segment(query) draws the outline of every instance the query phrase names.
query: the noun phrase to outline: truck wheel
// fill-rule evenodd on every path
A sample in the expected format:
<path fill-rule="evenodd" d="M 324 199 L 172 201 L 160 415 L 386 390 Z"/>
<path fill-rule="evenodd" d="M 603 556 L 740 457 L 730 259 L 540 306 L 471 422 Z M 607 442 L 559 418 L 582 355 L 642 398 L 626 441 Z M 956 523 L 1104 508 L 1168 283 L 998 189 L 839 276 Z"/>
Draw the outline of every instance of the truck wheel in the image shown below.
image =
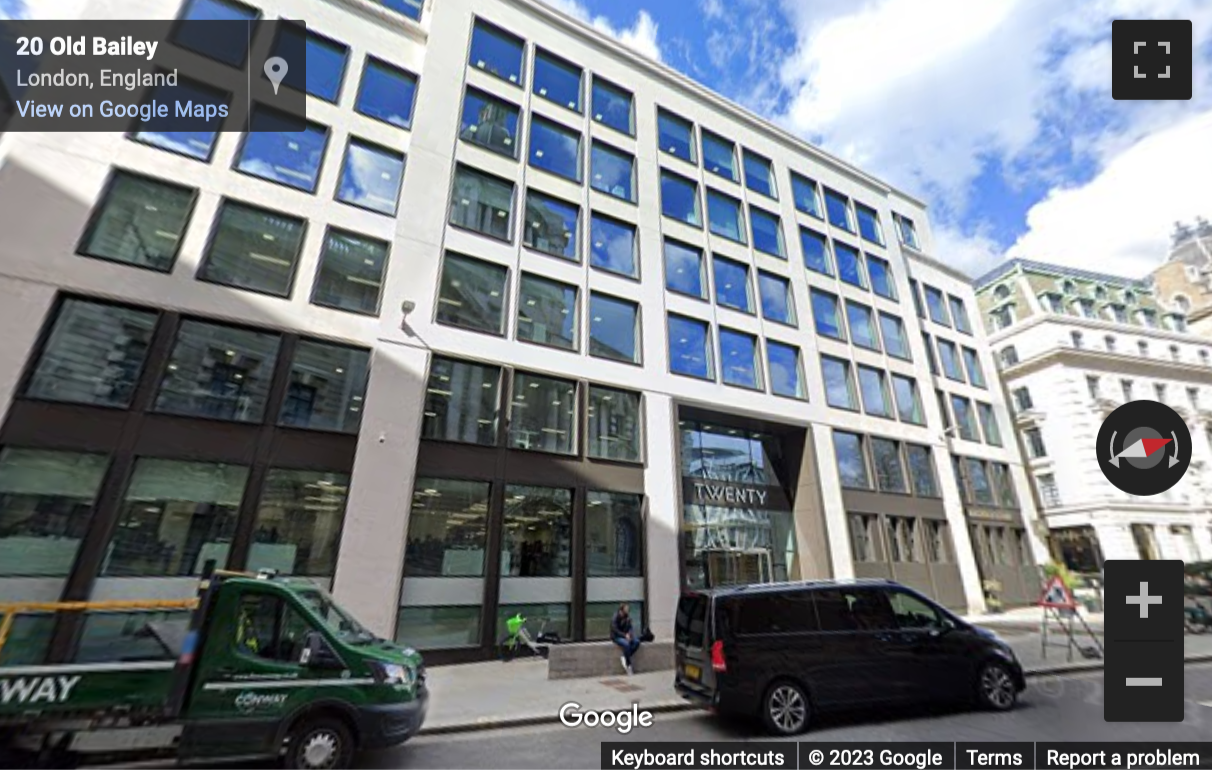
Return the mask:
<path fill-rule="evenodd" d="M 286 770 L 338 770 L 351 767 L 354 751 L 354 741 L 350 730 L 341 720 L 327 717 L 302 720 L 290 730 L 284 764 Z"/>

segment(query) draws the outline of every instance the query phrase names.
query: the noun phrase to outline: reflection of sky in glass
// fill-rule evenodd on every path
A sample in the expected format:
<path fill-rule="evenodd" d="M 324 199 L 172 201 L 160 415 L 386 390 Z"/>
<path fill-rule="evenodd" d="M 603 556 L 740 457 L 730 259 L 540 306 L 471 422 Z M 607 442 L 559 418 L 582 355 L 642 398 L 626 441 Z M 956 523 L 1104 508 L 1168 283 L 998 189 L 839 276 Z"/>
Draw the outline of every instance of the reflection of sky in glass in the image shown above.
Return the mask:
<path fill-rule="evenodd" d="M 632 115 L 632 99 L 629 93 L 608 83 L 595 78 L 592 89 L 592 108 L 594 120 L 623 133 L 630 135 L 634 134 Z"/>
<path fill-rule="evenodd" d="M 624 300 L 595 293 L 591 294 L 589 311 L 590 317 L 591 355 L 631 362 L 638 362 L 636 325 L 638 309 L 634 303 Z"/>
<path fill-rule="evenodd" d="M 344 169 L 338 191 L 338 200 L 385 214 L 391 215 L 395 213 L 404 167 L 403 155 L 354 140 L 348 146 Z"/>
<path fill-rule="evenodd" d="M 746 241 L 741 225 L 740 205 L 739 201 L 714 191 L 709 190 L 707 194 L 708 218 L 711 232 L 742 243 Z"/>
<path fill-rule="evenodd" d="M 737 176 L 734 147 L 732 143 L 706 131 L 702 131 L 702 142 L 704 166 L 708 171 L 733 181 L 737 181 Z"/>
<path fill-rule="evenodd" d="M 701 251 L 672 241 L 665 241 L 664 248 L 666 283 L 667 289 L 704 299 L 706 295 Z"/>
<path fill-rule="evenodd" d="M 964 377 L 959 362 L 954 344 L 946 340 L 938 339 L 939 354 L 944 373 L 949 378 L 963 382 Z"/>
<path fill-rule="evenodd" d="M 472 36 L 469 61 L 472 66 L 489 72 L 513 83 L 520 83 L 523 63 L 523 45 L 521 41 L 498 30 L 482 22 L 477 21 Z"/>
<path fill-rule="evenodd" d="M 634 201 L 633 176 L 633 158 L 629 155 L 597 143 L 592 145 L 591 166 L 592 179 L 590 184 L 593 188 L 625 200 Z"/>
<path fill-rule="evenodd" d="M 950 325 L 947 309 L 944 303 L 941 291 L 933 287 L 925 286 L 925 293 L 927 305 L 931 319 L 936 323 L 944 325 Z"/>
<path fill-rule="evenodd" d="M 872 311 L 866 306 L 849 301 L 847 301 L 847 314 L 851 338 L 854 343 L 862 347 L 878 350 L 879 346 L 873 323 Z"/>
<path fill-rule="evenodd" d="M 666 112 L 658 111 L 658 140 L 659 146 L 662 151 L 691 162 L 695 161 L 693 141 L 693 130 L 691 124 L 684 120 Z"/>
<path fill-rule="evenodd" d="M 578 259 L 579 207 L 533 191 L 527 191 L 526 218 L 524 233 L 525 245 L 543 252 L 575 261 Z"/>
<path fill-rule="evenodd" d="M 834 431 L 834 442 L 840 479 L 843 486 L 848 487 L 865 489 L 870 487 L 866 465 L 862 451 L 860 438 L 856 435 Z"/>
<path fill-rule="evenodd" d="M 880 371 L 859 365 L 858 370 L 859 385 L 865 412 L 870 415 L 881 416 L 890 416 L 887 390 L 883 375 Z"/>
<path fill-rule="evenodd" d="M 980 387 L 985 387 L 985 381 L 983 373 L 976 351 L 970 348 L 963 348 L 963 359 L 968 372 L 971 384 Z"/>
<path fill-rule="evenodd" d="M 767 347 L 771 385 L 773 394 L 799 398 L 803 398 L 803 384 L 800 375 L 800 370 L 798 349 L 792 346 L 768 340 Z"/>
<path fill-rule="evenodd" d="M 772 198 L 775 197 L 771 177 L 770 165 L 768 161 L 745 150 L 743 161 L 747 188 Z"/>
<path fill-rule="evenodd" d="M 421 16 L 423 4 L 423 0 L 378 0 L 387 8 L 405 15 L 414 20 L 419 20 Z"/>
<path fill-rule="evenodd" d="M 357 111 L 363 114 L 403 128 L 410 127 L 417 78 L 405 72 L 373 59 L 368 59 L 364 71 L 356 104 Z"/>
<path fill-rule="evenodd" d="M 306 41 L 306 91 L 310 94 L 331 102 L 335 102 L 341 87 L 346 64 L 348 51 L 345 46 L 320 38 L 309 32 Z M 282 82 L 289 84 L 286 80 Z"/>
<path fill-rule="evenodd" d="M 888 263 L 882 259 L 868 256 L 867 265 L 872 288 L 876 294 L 895 300 L 896 296 Z"/>
<path fill-rule="evenodd" d="M 843 281 L 862 288 L 866 288 L 866 284 L 861 263 L 861 258 L 857 251 L 843 244 L 835 243 L 835 254 L 837 259 L 839 276 Z"/>
<path fill-rule="evenodd" d="M 829 221 L 832 225 L 850 232 L 854 231 L 850 217 L 848 200 L 843 196 L 831 190 L 826 189 L 825 194 L 826 207 Z"/>
<path fill-rule="evenodd" d="M 816 184 L 812 181 L 793 172 L 791 176 L 794 202 L 797 209 L 803 212 L 821 219 L 820 201 Z"/>
<path fill-rule="evenodd" d="M 952 410 L 962 439 L 975 441 L 979 441 L 969 399 L 959 396 L 951 395 Z"/>
<path fill-rule="evenodd" d="M 894 394 L 900 419 L 907 422 L 920 424 L 922 420 L 919 400 L 917 394 L 916 384 L 914 380 L 903 376 L 893 374 L 892 378 Z"/>
<path fill-rule="evenodd" d="M 580 173 L 580 134 L 569 130 L 545 120 L 535 118 L 531 123 L 530 144 L 530 165 L 579 182 L 581 178 Z"/>
<path fill-rule="evenodd" d="M 714 378 L 709 353 L 709 330 L 706 323 L 684 317 L 669 315 L 668 325 L 670 352 L 670 367 L 672 372 L 706 379 Z"/>
<path fill-rule="evenodd" d="M 580 69 L 569 65 L 543 52 L 537 52 L 535 58 L 533 81 L 533 91 L 538 95 L 577 112 L 581 112 L 581 90 L 582 74 Z"/>
<path fill-rule="evenodd" d="M 828 249 L 828 243 L 825 236 L 805 228 L 800 228 L 801 242 L 805 267 L 827 275 L 832 275 Z"/>
<path fill-rule="evenodd" d="M 823 378 L 826 394 L 827 402 L 830 406 L 848 409 L 855 409 L 854 396 L 850 379 L 848 364 L 840 360 L 821 356 Z"/>
<path fill-rule="evenodd" d="M 252 122 L 253 131 L 247 134 L 237 168 L 247 173 L 309 192 L 314 192 L 328 135 L 324 127 L 309 123 L 303 132 L 258 131 L 258 125 L 271 125 L 277 121 L 266 110 L 259 110 L 253 113 Z"/>
<path fill-rule="evenodd" d="M 591 223 L 591 264 L 596 267 L 632 277 L 636 277 L 635 240 L 635 228 L 631 226 L 594 212 Z"/>
<path fill-rule="evenodd" d="M 718 257 L 713 257 L 716 298 L 717 304 L 751 313 L 748 283 L 748 271 L 745 265 Z"/>
<path fill-rule="evenodd" d="M 235 27 L 201 24 L 180 24 L 175 31 L 174 40 L 181 47 L 198 52 L 232 66 L 240 67 L 246 58 L 249 35 L 218 34 L 221 30 L 227 32 L 235 31 Z M 181 17 L 184 21 L 241 21 L 246 22 L 254 20 L 259 16 L 256 10 L 244 5 L 223 0 L 192 0 Z"/>
<path fill-rule="evenodd" d="M 903 324 L 899 318 L 880 312 L 880 325 L 885 348 L 890 355 L 908 359 L 910 355 L 905 338 Z"/>
<path fill-rule="evenodd" d="M 880 229 L 876 212 L 863 206 L 856 204 L 856 212 L 860 234 L 865 239 L 882 245 L 883 241 L 882 234 Z"/>
<path fill-rule="evenodd" d="M 759 388 L 761 380 L 756 359 L 757 341 L 753 336 L 732 330 L 720 328 L 721 364 L 723 381 L 727 384 L 750 388 Z"/>
<path fill-rule="evenodd" d="M 763 317 L 769 320 L 790 324 L 794 324 L 794 319 L 788 281 L 778 276 L 763 272 L 759 272 L 758 281 L 759 291 Z"/>
<path fill-rule="evenodd" d="M 465 95 L 460 132 L 460 138 L 510 157 L 516 157 L 519 107 L 493 98 L 482 92 L 469 88 Z"/>
<path fill-rule="evenodd" d="M 817 333 L 838 339 L 844 339 L 844 334 L 839 316 L 838 300 L 836 296 L 814 289 L 811 292 L 811 304 Z"/>
<path fill-rule="evenodd" d="M 158 131 L 153 128 L 157 121 L 153 120 L 142 124 L 147 128 L 140 130 L 134 135 L 135 139 L 167 150 L 203 160 L 209 159 L 218 132 L 166 131 Z M 152 98 L 158 102 L 169 104 L 179 100 L 183 102 L 193 101 L 207 103 L 230 103 L 230 95 L 180 78 L 176 87 L 160 86 L 153 91 Z"/>
<path fill-rule="evenodd" d="M 697 185 L 688 179 L 666 172 L 661 173 L 661 191 L 662 211 L 664 215 L 697 227 L 701 225 L 697 194 Z"/>
<path fill-rule="evenodd" d="M 779 218 L 764 211 L 750 207 L 750 215 L 752 224 L 754 248 L 760 251 L 781 257 L 783 256 L 783 243 Z"/>

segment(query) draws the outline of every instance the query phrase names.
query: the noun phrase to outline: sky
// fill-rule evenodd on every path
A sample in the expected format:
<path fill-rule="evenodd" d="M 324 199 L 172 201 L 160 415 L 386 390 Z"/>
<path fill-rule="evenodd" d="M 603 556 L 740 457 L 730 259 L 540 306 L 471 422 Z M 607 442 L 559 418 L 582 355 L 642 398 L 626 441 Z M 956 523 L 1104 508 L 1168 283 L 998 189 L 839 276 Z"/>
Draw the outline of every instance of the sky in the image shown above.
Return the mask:
<path fill-rule="evenodd" d="M 1140 277 L 1165 259 L 1174 223 L 1212 214 L 1212 1 L 1203 0 L 695 0 L 543 0 L 646 55 L 680 71 L 782 127 L 928 203 L 936 257 L 976 276 L 1012 256 Z M 1111 21 L 1118 18 L 1180 18 L 1193 20 L 1196 56 L 1193 100 L 1183 102 L 1117 102 L 1111 99 Z M 45 18 L 65 0 L 0 0 L 0 16 Z"/>

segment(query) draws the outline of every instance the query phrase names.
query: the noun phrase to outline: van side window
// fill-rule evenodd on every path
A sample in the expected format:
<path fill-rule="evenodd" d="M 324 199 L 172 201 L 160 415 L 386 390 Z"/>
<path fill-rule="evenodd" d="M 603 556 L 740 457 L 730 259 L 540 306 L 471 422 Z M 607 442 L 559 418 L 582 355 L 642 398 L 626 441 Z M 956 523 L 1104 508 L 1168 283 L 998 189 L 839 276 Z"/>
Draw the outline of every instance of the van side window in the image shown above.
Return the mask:
<path fill-rule="evenodd" d="M 688 647 L 700 648 L 704 646 L 706 613 L 708 601 L 707 597 L 699 594 L 692 594 L 681 597 L 677 609 L 675 631 L 675 643 Z"/>
<path fill-rule="evenodd" d="M 896 621 L 887 597 L 882 591 L 871 589 L 832 589 L 812 592 L 822 631 L 881 630 L 896 628 Z"/>
<path fill-rule="evenodd" d="M 738 633 L 743 635 L 758 634 L 803 632 L 819 630 L 811 596 L 805 591 L 783 593 L 764 593 L 748 597 L 741 603 L 740 624 Z"/>
<path fill-rule="evenodd" d="M 890 595 L 891 605 L 899 628 L 905 629 L 920 628 L 941 628 L 943 624 L 936 609 L 915 596 L 905 593 L 895 592 Z"/>
<path fill-rule="evenodd" d="M 279 597 L 266 593 L 251 592 L 240 595 L 234 641 L 237 652 L 264 659 L 297 664 L 302 652 L 305 638 L 312 627 L 302 616 Z"/>

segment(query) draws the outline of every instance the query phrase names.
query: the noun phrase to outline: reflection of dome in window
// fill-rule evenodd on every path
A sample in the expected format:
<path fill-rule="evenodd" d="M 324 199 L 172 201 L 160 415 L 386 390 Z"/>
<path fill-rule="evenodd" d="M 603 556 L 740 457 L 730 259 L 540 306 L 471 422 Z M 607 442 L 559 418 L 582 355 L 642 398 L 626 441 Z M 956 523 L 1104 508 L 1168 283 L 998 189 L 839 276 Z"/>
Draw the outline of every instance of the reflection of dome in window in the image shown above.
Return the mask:
<path fill-rule="evenodd" d="M 1176 295 L 1173 300 L 1173 303 L 1176 309 L 1184 313 L 1189 312 L 1191 305 L 1190 301 L 1185 295 Z"/>

